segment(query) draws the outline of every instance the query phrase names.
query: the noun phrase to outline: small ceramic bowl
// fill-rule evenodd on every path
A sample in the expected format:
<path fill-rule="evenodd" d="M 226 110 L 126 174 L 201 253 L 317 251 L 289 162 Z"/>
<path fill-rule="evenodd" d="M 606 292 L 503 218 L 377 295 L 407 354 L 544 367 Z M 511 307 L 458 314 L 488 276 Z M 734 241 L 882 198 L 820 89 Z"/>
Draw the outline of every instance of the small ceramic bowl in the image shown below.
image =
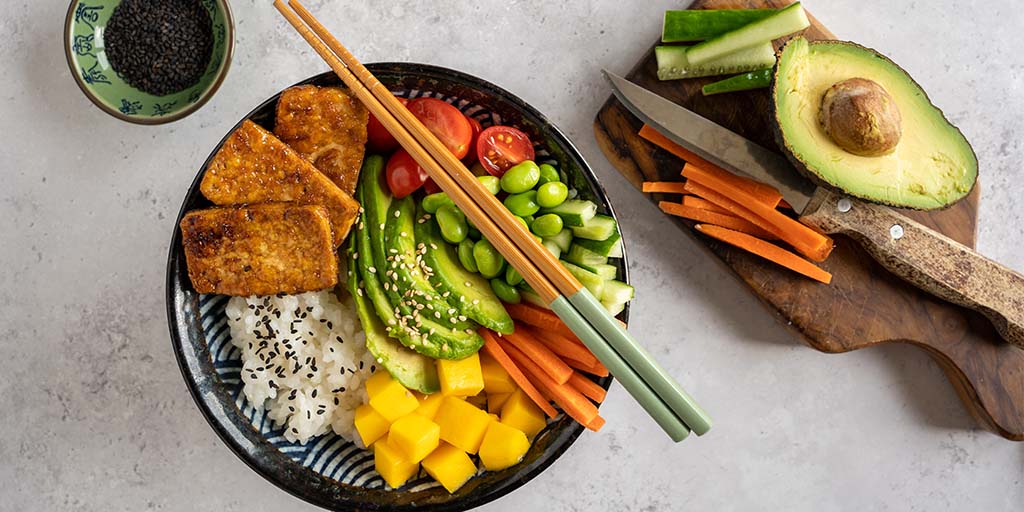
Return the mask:
<path fill-rule="evenodd" d="M 154 96 L 134 88 L 121 79 L 109 64 L 104 49 L 103 34 L 108 21 L 120 0 L 72 0 L 67 13 L 64 32 L 66 58 L 72 74 L 83 93 L 100 109 L 116 118 L 132 123 L 153 125 L 176 121 L 196 111 L 211 98 L 226 77 L 233 52 L 233 20 L 227 0 L 201 0 L 201 4 L 209 11 L 212 20 L 214 41 L 210 63 L 198 83 L 180 92 L 163 96 Z"/>

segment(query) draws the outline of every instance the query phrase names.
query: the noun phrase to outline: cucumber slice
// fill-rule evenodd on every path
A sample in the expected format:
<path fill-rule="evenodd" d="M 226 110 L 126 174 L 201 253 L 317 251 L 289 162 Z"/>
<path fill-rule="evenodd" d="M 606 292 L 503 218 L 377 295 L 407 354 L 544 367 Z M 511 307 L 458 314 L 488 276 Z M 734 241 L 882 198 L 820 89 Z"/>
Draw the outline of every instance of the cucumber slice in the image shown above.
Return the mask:
<path fill-rule="evenodd" d="M 561 261 L 561 264 L 584 286 L 597 298 L 603 297 L 605 282 L 602 278 L 595 273 L 589 271 L 569 262 Z"/>
<path fill-rule="evenodd" d="M 616 303 L 625 303 L 634 298 L 635 292 L 633 287 L 625 283 L 615 280 L 611 280 L 604 283 L 603 293 L 600 297 L 601 302 Z"/>
<path fill-rule="evenodd" d="M 579 238 L 600 241 L 606 240 L 612 236 L 617 230 L 616 222 L 613 218 L 603 215 L 595 215 L 593 218 L 585 222 L 583 226 L 571 228 L 573 233 L 574 237 Z"/>
<path fill-rule="evenodd" d="M 527 285 L 524 284 L 518 287 L 520 294 L 522 300 L 529 303 L 545 309 L 550 309 L 550 308 L 535 291 Z"/>
<path fill-rule="evenodd" d="M 622 312 L 625 308 L 625 303 L 613 303 L 601 301 L 602 306 L 613 316 L 616 316 Z"/>
<path fill-rule="evenodd" d="M 568 228 L 563 228 L 558 234 L 544 239 L 546 241 L 550 241 L 557 245 L 562 251 L 568 251 L 573 240 L 572 230 Z"/>
<path fill-rule="evenodd" d="M 541 214 L 553 213 L 562 218 L 563 222 L 566 227 L 580 227 L 595 216 L 597 211 L 597 205 L 591 201 L 581 200 L 568 200 L 555 207 L 540 210 Z"/>
<path fill-rule="evenodd" d="M 621 235 L 616 223 L 613 233 L 609 237 L 604 240 L 592 240 L 584 238 L 577 238 L 572 240 L 572 243 L 580 246 L 600 255 L 611 257 L 622 257 L 621 246 Z"/>
<path fill-rule="evenodd" d="M 564 259 L 571 263 L 583 266 L 593 266 L 607 263 L 608 258 L 600 254 L 591 251 L 577 244 L 572 244 L 569 251 L 565 255 Z"/>
<path fill-rule="evenodd" d="M 556 244 L 552 241 L 545 240 L 541 243 L 553 256 L 556 259 L 560 259 L 562 251 L 561 247 Z"/>
<path fill-rule="evenodd" d="M 612 258 L 621 258 L 624 256 L 623 247 L 621 239 L 615 243 L 609 251 L 608 257 Z"/>
<path fill-rule="evenodd" d="M 810 24 L 800 2 L 796 2 L 770 16 L 742 27 L 693 46 L 688 49 L 686 55 L 689 62 L 694 65 L 701 65 L 744 49 L 768 42 L 807 28 Z"/>
<path fill-rule="evenodd" d="M 593 265 L 577 264 L 577 266 L 596 274 L 604 280 L 607 281 L 616 279 L 617 275 L 617 267 L 610 264 L 597 264 Z"/>
<path fill-rule="evenodd" d="M 658 68 L 657 72 L 659 80 L 670 80 L 730 74 L 746 72 L 773 66 L 775 62 L 775 52 L 770 42 L 763 43 L 735 52 L 699 65 L 692 63 L 688 55 L 688 49 L 693 47 L 681 46 L 659 46 L 654 49 Z"/>
<path fill-rule="evenodd" d="M 704 85 L 702 88 L 702 94 L 706 96 L 725 93 L 757 89 L 770 87 L 772 76 L 772 67 L 759 70 L 738 75 L 719 81 Z"/>
<path fill-rule="evenodd" d="M 719 10 L 670 10 L 665 12 L 662 35 L 662 42 L 689 42 L 706 40 L 737 29 L 776 13 L 779 9 L 723 9 Z"/>

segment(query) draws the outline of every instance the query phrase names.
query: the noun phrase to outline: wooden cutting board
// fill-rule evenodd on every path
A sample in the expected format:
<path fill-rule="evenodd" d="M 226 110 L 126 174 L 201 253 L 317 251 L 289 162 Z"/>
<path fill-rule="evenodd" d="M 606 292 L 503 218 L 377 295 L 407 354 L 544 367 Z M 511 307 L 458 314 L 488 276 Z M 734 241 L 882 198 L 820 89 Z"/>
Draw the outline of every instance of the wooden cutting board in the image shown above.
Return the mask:
<path fill-rule="evenodd" d="M 841 353 L 881 343 L 910 343 L 925 349 L 944 370 L 970 411 L 983 427 L 1011 440 L 1024 440 L 1024 351 L 1005 344 L 982 315 L 942 301 L 917 289 L 883 269 L 851 239 L 838 237 L 834 253 L 822 266 L 835 275 L 832 285 L 821 285 L 743 252 L 697 234 L 688 221 L 676 219 L 681 230 L 695 237 L 756 294 L 774 315 L 810 346 L 826 353 Z M 716 78 L 660 82 L 656 77 L 656 66 L 652 48 L 626 77 L 638 84 L 676 102 L 764 146 L 777 149 L 770 127 L 768 91 L 764 90 L 703 97 L 699 88 Z M 609 161 L 638 188 L 643 180 L 679 180 L 683 161 L 637 137 L 641 124 L 612 96 L 600 110 L 595 121 L 596 139 Z M 980 186 L 969 197 L 943 212 L 905 212 L 911 217 L 967 245 L 974 247 Z M 697 0 L 690 8 L 754 8 L 779 7 L 789 4 L 791 0 Z M 812 17 L 812 26 L 803 34 L 810 39 L 833 39 L 837 38 Z M 652 202 L 679 197 L 654 194 L 649 196 Z"/>

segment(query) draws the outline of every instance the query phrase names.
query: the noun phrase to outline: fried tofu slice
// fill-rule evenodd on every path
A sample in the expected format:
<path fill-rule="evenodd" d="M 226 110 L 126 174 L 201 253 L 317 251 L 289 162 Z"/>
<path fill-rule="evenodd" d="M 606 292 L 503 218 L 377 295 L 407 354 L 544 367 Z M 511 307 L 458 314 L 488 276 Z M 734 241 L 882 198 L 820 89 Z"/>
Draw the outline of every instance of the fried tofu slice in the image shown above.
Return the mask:
<path fill-rule="evenodd" d="M 324 207 L 313 205 L 304 206 L 285 203 L 270 203 L 243 207 L 215 208 L 191 211 L 184 216 L 180 224 L 189 276 L 196 292 L 238 296 L 292 294 L 334 287 L 338 282 L 337 260 L 328 212 Z"/>
<path fill-rule="evenodd" d="M 348 194 L 354 194 L 364 156 L 367 139 L 368 110 L 346 89 L 335 87 L 319 87 L 312 85 L 301 85 L 284 90 L 277 104 L 275 135 L 310 161 L 323 173 Z"/>
<path fill-rule="evenodd" d="M 266 130 L 247 119 L 240 127 L 231 134 L 209 164 L 200 186 L 201 193 L 217 206 L 228 206 L 274 202 L 290 202 L 303 205 L 321 205 L 327 209 L 333 231 L 335 248 L 341 245 L 358 215 L 359 204 L 294 150 Z"/>

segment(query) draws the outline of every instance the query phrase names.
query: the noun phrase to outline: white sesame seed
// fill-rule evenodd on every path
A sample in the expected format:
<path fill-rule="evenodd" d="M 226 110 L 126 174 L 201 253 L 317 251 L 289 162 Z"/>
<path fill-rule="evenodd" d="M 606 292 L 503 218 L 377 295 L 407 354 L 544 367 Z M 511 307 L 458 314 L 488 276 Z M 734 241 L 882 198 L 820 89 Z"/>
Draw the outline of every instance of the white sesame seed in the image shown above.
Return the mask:
<path fill-rule="evenodd" d="M 394 214 L 395 219 L 396 218 L 399 218 L 401 214 L 400 210 L 396 210 Z"/>

